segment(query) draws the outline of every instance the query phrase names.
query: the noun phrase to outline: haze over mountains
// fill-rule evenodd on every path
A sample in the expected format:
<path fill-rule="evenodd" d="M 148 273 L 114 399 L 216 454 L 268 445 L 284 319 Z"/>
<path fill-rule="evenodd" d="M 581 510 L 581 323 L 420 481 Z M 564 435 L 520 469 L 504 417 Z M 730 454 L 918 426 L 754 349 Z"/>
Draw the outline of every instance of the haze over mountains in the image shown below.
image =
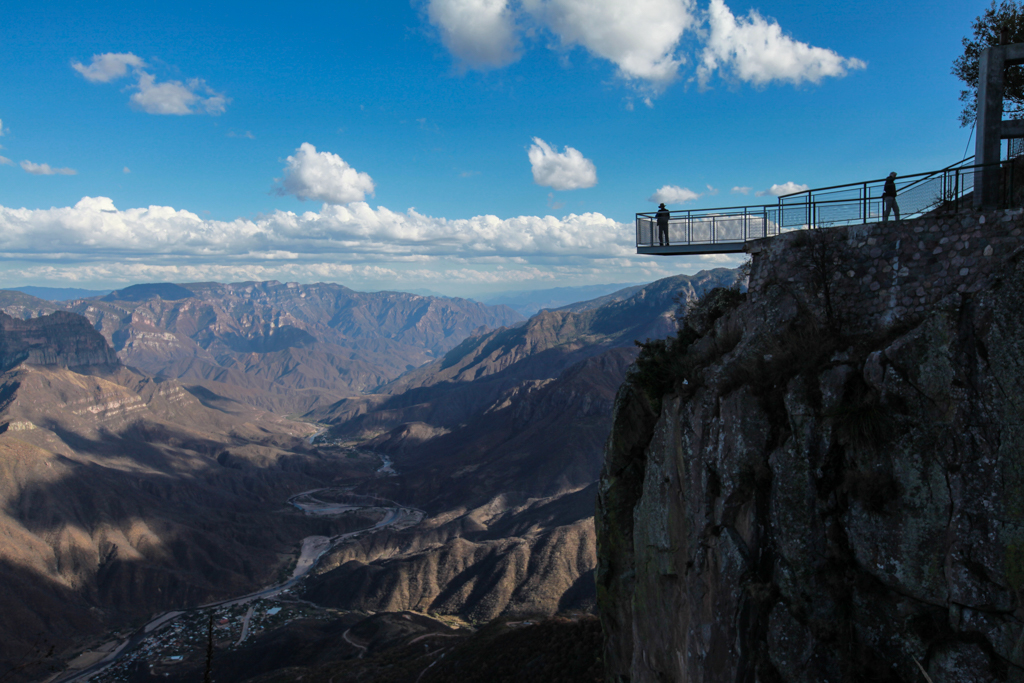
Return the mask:
<path fill-rule="evenodd" d="M 32 286 L 13 287 L 4 291 L 18 291 L 31 296 L 42 299 L 52 301 L 63 301 L 107 295 L 112 290 L 93 290 L 77 288 L 63 288 Z"/>
<path fill-rule="evenodd" d="M 578 302 L 588 301 L 635 286 L 635 283 L 608 284 L 552 288 L 536 290 L 503 292 L 486 297 L 483 301 L 490 305 L 505 305 L 525 316 L 530 316 L 544 309 L 555 309 Z"/>
<path fill-rule="evenodd" d="M 368 391 L 446 352 L 479 327 L 493 328 L 516 323 L 524 318 L 506 307 L 491 307 L 468 300 L 426 297 L 395 292 L 361 293 L 336 284 L 301 285 L 269 282 L 226 285 L 214 283 L 135 285 L 100 298 L 67 302 L 31 302 L 10 292 L 0 292 L 0 306 L 20 318 L 61 307 L 84 316 L 102 333 L 125 364 L 153 376 L 177 378 L 249 404 L 289 413 L 304 412 L 317 404 Z"/>
<path fill-rule="evenodd" d="M 0 655 L 10 662 L 31 631 L 72 650 L 88 638 L 159 611 L 241 594 L 268 584 L 296 557 L 301 539 L 373 524 L 366 516 L 310 518 L 286 504 L 294 493 L 330 485 L 420 508 L 427 518 L 408 529 L 386 528 L 337 546 L 324 557 L 301 589 L 304 599 L 341 610 L 416 611 L 480 619 L 590 608 L 594 598 L 594 495 L 615 394 L 635 355 L 634 341 L 674 333 L 676 305 L 714 287 L 734 285 L 737 271 L 719 270 L 665 279 L 524 319 L 507 307 L 392 292 L 360 293 L 335 284 L 205 283 L 146 285 L 63 304 L 0 291 L 4 334 L 0 388 L 0 465 L 3 469 L 0 560 L 5 579 L 0 588 Z M 379 462 L 370 452 L 391 459 L 398 476 L 372 476 Z M 308 443 L 312 421 L 330 428 L 315 446 Z"/>

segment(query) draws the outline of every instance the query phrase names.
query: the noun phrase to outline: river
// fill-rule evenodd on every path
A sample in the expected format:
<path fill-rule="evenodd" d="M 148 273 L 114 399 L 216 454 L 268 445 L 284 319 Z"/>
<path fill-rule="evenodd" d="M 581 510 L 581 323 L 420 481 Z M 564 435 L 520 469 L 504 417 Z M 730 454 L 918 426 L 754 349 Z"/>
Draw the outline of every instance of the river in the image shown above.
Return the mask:
<path fill-rule="evenodd" d="M 190 612 L 244 604 L 260 599 L 271 599 L 296 586 L 312 571 L 323 556 L 340 544 L 359 535 L 397 526 L 411 526 L 420 522 L 426 514 L 421 510 L 371 496 L 351 494 L 343 487 L 330 487 L 309 490 L 291 496 L 287 502 L 307 514 L 321 516 L 331 516 L 363 510 L 383 511 L 383 518 L 369 527 L 331 537 L 311 536 L 302 539 L 299 557 L 291 577 L 286 581 L 242 596 L 214 602 L 183 610 L 161 612 L 123 641 L 104 658 L 84 669 L 63 672 L 46 683 L 80 683 L 104 671 L 124 655 L 132 651 L 158 630 L 163 628 Z M 376 476 L 396 476 L 392 460 L 383 454 L 376 454 L 383 463 L 376 471 Z M 326 495 L 334 492 L 338 497 L 349 498 L 353 502 L 334 502 L 321 500 L 313 494 Z M 327 430 L 323 430 L 309 439 L 311 444 L 315 437 Z M 360 498 L 366 499 L 366 504 L 357 503 Z"/>

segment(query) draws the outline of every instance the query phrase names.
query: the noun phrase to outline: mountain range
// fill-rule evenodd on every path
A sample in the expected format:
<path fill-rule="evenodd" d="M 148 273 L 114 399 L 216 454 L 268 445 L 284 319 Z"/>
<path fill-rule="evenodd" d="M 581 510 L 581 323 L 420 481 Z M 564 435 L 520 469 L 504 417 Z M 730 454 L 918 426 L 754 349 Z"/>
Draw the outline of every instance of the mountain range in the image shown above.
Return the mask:
<path fill-rule="evenodd" d="M 1 292 L 0 345 L 0 501 L 0 669 L 42 637 L 70 655 L 101 634 L 163 610 L 245 593 L 272 582 L 297 556 L 299 540 L 312 535 L 331 536 L 375 522 L 371 512 L 345 517 L 304 516 L 286 503 L 291 495 L 329 484 L 423 510 L 422 523 L 360 536 L 327 552 L 300 589 L 304 599 L 332 609 L 447 614 L 474 621 L 590 609 L 594 603 L 594 492 L 616 392 L 636 354 L 634 341 L 673 333 L 678 308 L 711 288 L 736 285 L 737 271 L 723 269 L 667 279 L 538 314 L 525 321 L 512 310 L 468 301 L 388 292 L 364 294 L 339 286 L 266 283 L 146 285 L 65 303 L 25 299 L 22 293 Z M 391 460 L 397 476 L 373 476 L 381 461 L 372 452 Z M 326 427 L 314 446 L 307 437 Z"/>

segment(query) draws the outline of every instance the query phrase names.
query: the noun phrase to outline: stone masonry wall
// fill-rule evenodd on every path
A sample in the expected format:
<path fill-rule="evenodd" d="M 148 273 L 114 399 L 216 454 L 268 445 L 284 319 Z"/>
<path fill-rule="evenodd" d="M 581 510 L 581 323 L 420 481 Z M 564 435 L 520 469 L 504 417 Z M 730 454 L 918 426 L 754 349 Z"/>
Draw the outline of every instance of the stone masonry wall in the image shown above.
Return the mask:
<path fill-rule="evenodd" d="M 1000 272 L 1007 258 L 1024 247 L 1024 210 L 1014 209 L 982 213 L 968 212 L 930 216 L 904 221 L 796 231 L 750 243 L 747 250 L 753 255 L 749 288 L 750 295 L 755 301 L 771 283 L 794 289 L 807 304 L 820 307 L 823 303 L 822 279 L 829 281 L 831 298 L 841 312 L 845 331 L 867 331 L 880 325 L 888 327 L 916 316 L 952 293 L 974 293 L 990 287 L 994 274 Z"/>

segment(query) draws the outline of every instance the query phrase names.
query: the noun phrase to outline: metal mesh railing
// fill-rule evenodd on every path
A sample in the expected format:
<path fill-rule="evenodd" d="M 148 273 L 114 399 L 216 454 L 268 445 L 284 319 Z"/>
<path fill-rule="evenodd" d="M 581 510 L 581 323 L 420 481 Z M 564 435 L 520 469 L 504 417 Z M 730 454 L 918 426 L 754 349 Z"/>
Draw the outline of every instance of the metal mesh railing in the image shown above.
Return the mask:
<path fill-rule="evenodd" d="M 689 211 L 671 212 L 668 227 L 668 245 L 693 244 L 714 244 L 742 242 L 778 234 L 778 208 L 774 206 L 757 207 L 737 207 L 718 209 L 713 212 L 699 211 Z M 659 234 L 654 214 L 637 214 L 637 246 L 657 246 L 664 241 Z"/>
<path fill-rule="evenodd" d="M 667 243 L 658 233 L 655 212 L 636 214 L 637 247 L 706 245 L 711 253 L 715 245 L 734 245 L 791 230 L 875 222 L 883 220 L 883 196 L 885 179 L 809 190 L 780 197 L 777 204 L 700 210 L 670 211 Z M 936 211 L 958 211 L 965 206 L 974 190 L 975 178 L 981 166 L 968 166 L 969 160 L 937 171 L 904 176 L 896 179 L 897 199 L 901 220 Z M 1015 173 L 1016 166 L 1024 160 L 1013 159 L 1000 162 L 1002 206 L 1016 206 L 1024 203 L 1024 173 Z"/>
<path fill-rule="evenodd" d="M 1024 138 L 1007 138 L 1007 159 L 1012 159 L 1021 156 L 1024 152 Z"/>
<path fill-rule="evenodd" d="M 885 179 L 806 191 L 779 197 L 782 227 L 828 227 L 836 225 L 875 222 L 883 219 L 883 196 Z M 939 171 L 904 176 L 896 179 L 897 203 L 902 217 L 911 218 L 943 207 L 958 210 L 963 198 L 973 191 L 975 171 L 979 167 L 955 165 Z"/>

